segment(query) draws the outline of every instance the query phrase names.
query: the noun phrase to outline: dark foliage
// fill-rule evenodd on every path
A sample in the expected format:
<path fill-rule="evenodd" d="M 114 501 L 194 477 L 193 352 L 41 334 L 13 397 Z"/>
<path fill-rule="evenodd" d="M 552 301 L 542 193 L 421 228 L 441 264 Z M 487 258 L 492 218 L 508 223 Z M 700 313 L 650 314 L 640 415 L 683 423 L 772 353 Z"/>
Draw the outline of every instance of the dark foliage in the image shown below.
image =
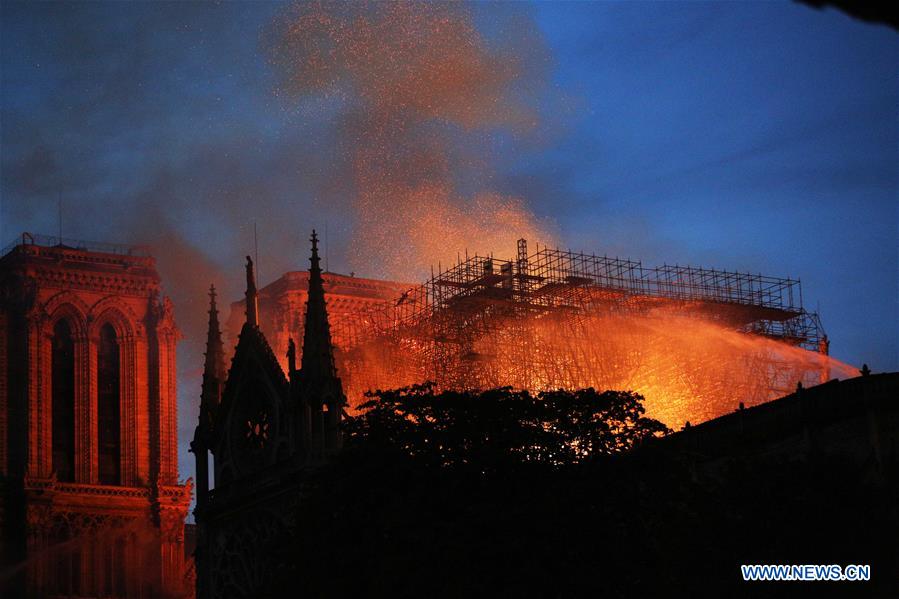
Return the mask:
<path fill-rule="evenodd" d="M 276 595 L 318 597 L 382 596 L 399 597 L 692 597 L 897 596 L 897 489 L 893 477 L 873 481 L 854 464 L 824 457 L 812 463 L 727 460 L 713 474 L 696 472 L 688 457 L 670 451 L 664 441 L 641 443 L 665 430 L 642 417 L 638 396 L 621 393 L 555 393 L 534 397 L 504 389 L 476 397 L 465 394 L 434 395 L 428 386 L 379 394 L 365 415 L 351 421 L 348 449 L 311 479 L 300 512 L 300 532 L 284 549 L 287 564 Z M 738 566 L 744 563 L 872 564 L 871 583 L 743 583 Z M 590 458 L 571 448 L 574 442 L 595 449 Z M 600 415 L 603 424 L 590 431 Z"/>
<path fill-rule="evenodd" d="M 395 450 L 431 466 L 476 468 L 483 474 L 502 471 L 523 464 L 565 466 L 593 457 L 619 453 L 633 448 L 648 439 L 666 434 L 669 430 L 661 423 L 643 416 L 642 396 L 631 392 L 606 391 L 601 393 L 592 389 L 547 392 L 534 396 L 528 392 L 501 388 L 478 393 L 447 391 L 436 395 L 430 383 L 394 390 L 369 395 L 372 399 L 362 406 L 364 413 L 346 422 L 350 447 L 363 446 L 370 450 Z"/>

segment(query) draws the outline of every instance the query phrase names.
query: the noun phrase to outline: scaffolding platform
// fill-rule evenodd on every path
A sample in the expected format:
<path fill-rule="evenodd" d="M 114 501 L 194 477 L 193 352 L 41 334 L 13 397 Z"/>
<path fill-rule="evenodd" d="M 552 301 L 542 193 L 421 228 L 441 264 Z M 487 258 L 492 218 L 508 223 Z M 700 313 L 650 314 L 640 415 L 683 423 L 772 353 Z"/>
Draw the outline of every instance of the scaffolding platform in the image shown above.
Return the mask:
<path fill-rule="evenodd" d="M 407 291 L 396 301 L 383 302 L 342 321 L 335 327 L 339 361 L 345 371 L 350 394 L 430 380 L 443 388 L 485 388 L 508 385 L 535 390 L 557 388 L 624 388 L 678 383 L 684 396 L 735 395 L 750 405 L 794 388 L 798 379 L 813 383 L 827 376 L 826 363 L 815 357 L 827 353 L 827 339 L 818 316 L 803 307 L 800 280 L 688 266 L 644 267 L 640 261 L 541 247 L 530 253 L 526 240 L 519 240 L 517 256 L 505 260 L 490 256 L 471 256 L 433 274 L 426 282 Z M 691 329 L 689 322 L 712 323 L 720 330 L 773 341 L 774 345 L 732 356 L 718 364 L 711 364 L 676 336 L 654 335 L 644 330 L 667 322 Z M 741 389 L 728 378 L 728 369 L 748 373 Z M 805 350 L 797 357 L 785 357 L 779 347 Z M 715 370 L 716 382 L 711 384 L 709 372 Z M 678 359 L 665 359 L 666 352 Z"/>

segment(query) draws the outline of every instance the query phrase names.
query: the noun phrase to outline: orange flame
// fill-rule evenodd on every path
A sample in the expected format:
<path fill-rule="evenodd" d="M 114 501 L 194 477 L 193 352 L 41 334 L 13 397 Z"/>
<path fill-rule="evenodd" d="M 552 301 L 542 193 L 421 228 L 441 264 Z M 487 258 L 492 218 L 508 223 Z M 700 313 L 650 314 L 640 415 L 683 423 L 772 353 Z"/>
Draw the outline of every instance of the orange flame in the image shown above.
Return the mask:
<path fill-rule="evenodd" d="M 483 388 L 508 385 L 537 391 L 558 388 L 585 388 L 631 390 L 644 395 L 648 416 L 661 420 L 673 428 L 714 418 L 737 409 L 741 402 L 748 407 L 792 392 L 800 381 L 808 387 L 833 377 L 845 378 L 857 375 L 856 368 L 824 355 L 768 338 L 739 332 L 706 320 L 659 311 L 646 315 L 596 315 L 572 325 L 553 319 L 536 319 L 513 322 L 474 342 L 468 352 L 437 342 L 423 342 L 415 338 L 377 339 L 341 356 L 342 371 L 351 403 L 357 405 L 366 389 L 393 388 L 431 379 L 444 388 Z"/>

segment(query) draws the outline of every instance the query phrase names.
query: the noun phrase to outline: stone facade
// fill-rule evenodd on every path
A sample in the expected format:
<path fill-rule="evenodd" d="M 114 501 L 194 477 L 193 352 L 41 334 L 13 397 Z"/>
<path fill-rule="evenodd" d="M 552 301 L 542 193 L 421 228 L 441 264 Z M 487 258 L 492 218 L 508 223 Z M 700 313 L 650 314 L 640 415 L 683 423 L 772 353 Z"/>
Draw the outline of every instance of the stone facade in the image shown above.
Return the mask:
<path fill-rule="evenodd" d="M 297 532 L 297 512 L 307 474 L 342 447 L 340 425 L 346 402 L 334 360 L 322 274 L 313 231 L 313 247 L 302 324 L 303 349 L 301 362 L 292 336 L 287 339 L 284 370 L 260 327 L 259 304 L 252 262 L 247 257 L 247 287 L 244 319 L 229 370 L 225 373 L 222 341 L 213 289 L 209 314 L 209 329 L 199 421 L 191 447 L 197 462 L 197 543 L 195 551 L 197 598 L 210 599 L 273 596 L 273 584 L 286 557 L 283 550 Z M 209 456 L 215 459 L 210 469 Z"/>
<path fill-rule="evenodd" d="M 183 526 L 191 496 L 191 483 L 179 483 L 177 461 L 176 345 L 179 337 L 170 299 L 160 297 L 160 282 L 153 257 L 134 249 L 105 246 L 98 252 L 85 246 L 43 245 L 24 235 L 22 241 L 0 259 L 0 473 L 4 562 L 13 565 L 12 573 L 0 585 L 26 596 L 89 597 L 176 596 L 184 594 Z"/>
<path fill-rule="evenodd" d="M 273 349 L 283 369 L 287 369 L 286 356 L 290 339 L 298 340 L 304 337 L 306 304 L 308 299 L 309 272 L 295 272 L 286 273 L 276 280 L 259 290 L 259 326 Z M 344 343 L 340 335 L 341 323 L 347 315 L 354 315 L 390 300 L 395 300 L 415 285 L 408 283 L 370 279 L 327 272 L 322 272 L 324 294 L 327 304 L 334 345 L 339 349 Z M 231 304 L 230 313 L 225 326 L 226 336 L 235 343 L 243 325 L 246 303 L 242 300 Z"/>

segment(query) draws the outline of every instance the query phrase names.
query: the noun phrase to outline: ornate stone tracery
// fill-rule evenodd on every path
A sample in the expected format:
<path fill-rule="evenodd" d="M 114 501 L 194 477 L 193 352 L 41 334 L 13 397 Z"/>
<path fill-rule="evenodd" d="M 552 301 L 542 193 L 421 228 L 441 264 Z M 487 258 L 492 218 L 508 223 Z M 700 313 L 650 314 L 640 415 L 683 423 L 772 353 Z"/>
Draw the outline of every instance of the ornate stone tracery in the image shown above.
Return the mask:
<path fill-rule="evenodd" d="M 122 255 L 24 243 L 0 258 L 0 378 L 1 438 L 6 438 L 14 450 L 2 464 L 9 485 L 19 490 L 6 495 L 21 500 L 0 500 L 0 513 L 20 514 L 21 528 L 4 527 L 4 544 L 29 565 L 15 582 L 20 594 L 32 596 L 76 594 L 80 596 L 172 596 L 184 591 L 184 522 L 193 487 L 178 482 L 175 356 L 179 336 L 170 299 L 159 297 L 159 280 L 152 257 L 137 255 Z M 74 482 L 57 481 L 52 466 L 52 348 L 54 328 L 63 319 L 70 327 L 74 344 Z M 98 353 L 103 326 L 112 326 L 118 351 L 119 476 L 116 484 L 100 484 L 98 444 Z M 20 396 L 21 403 L 7 401 Z"/>
<path fill-rule="evenodd" d="M 273 565 L 270 557 L 272 544 L 286 528 L 285 522 L 273 512 L 267 510 L 254 513 L 252 518 L 246 518 L 229 528 L 228 534 L 219 534 L 214 541 L 212 560 L 214 571 L 220 575 L 216 577 L 212 597 L 251 597 L 260 596 L 270 590 L 273 573 Z"/>

